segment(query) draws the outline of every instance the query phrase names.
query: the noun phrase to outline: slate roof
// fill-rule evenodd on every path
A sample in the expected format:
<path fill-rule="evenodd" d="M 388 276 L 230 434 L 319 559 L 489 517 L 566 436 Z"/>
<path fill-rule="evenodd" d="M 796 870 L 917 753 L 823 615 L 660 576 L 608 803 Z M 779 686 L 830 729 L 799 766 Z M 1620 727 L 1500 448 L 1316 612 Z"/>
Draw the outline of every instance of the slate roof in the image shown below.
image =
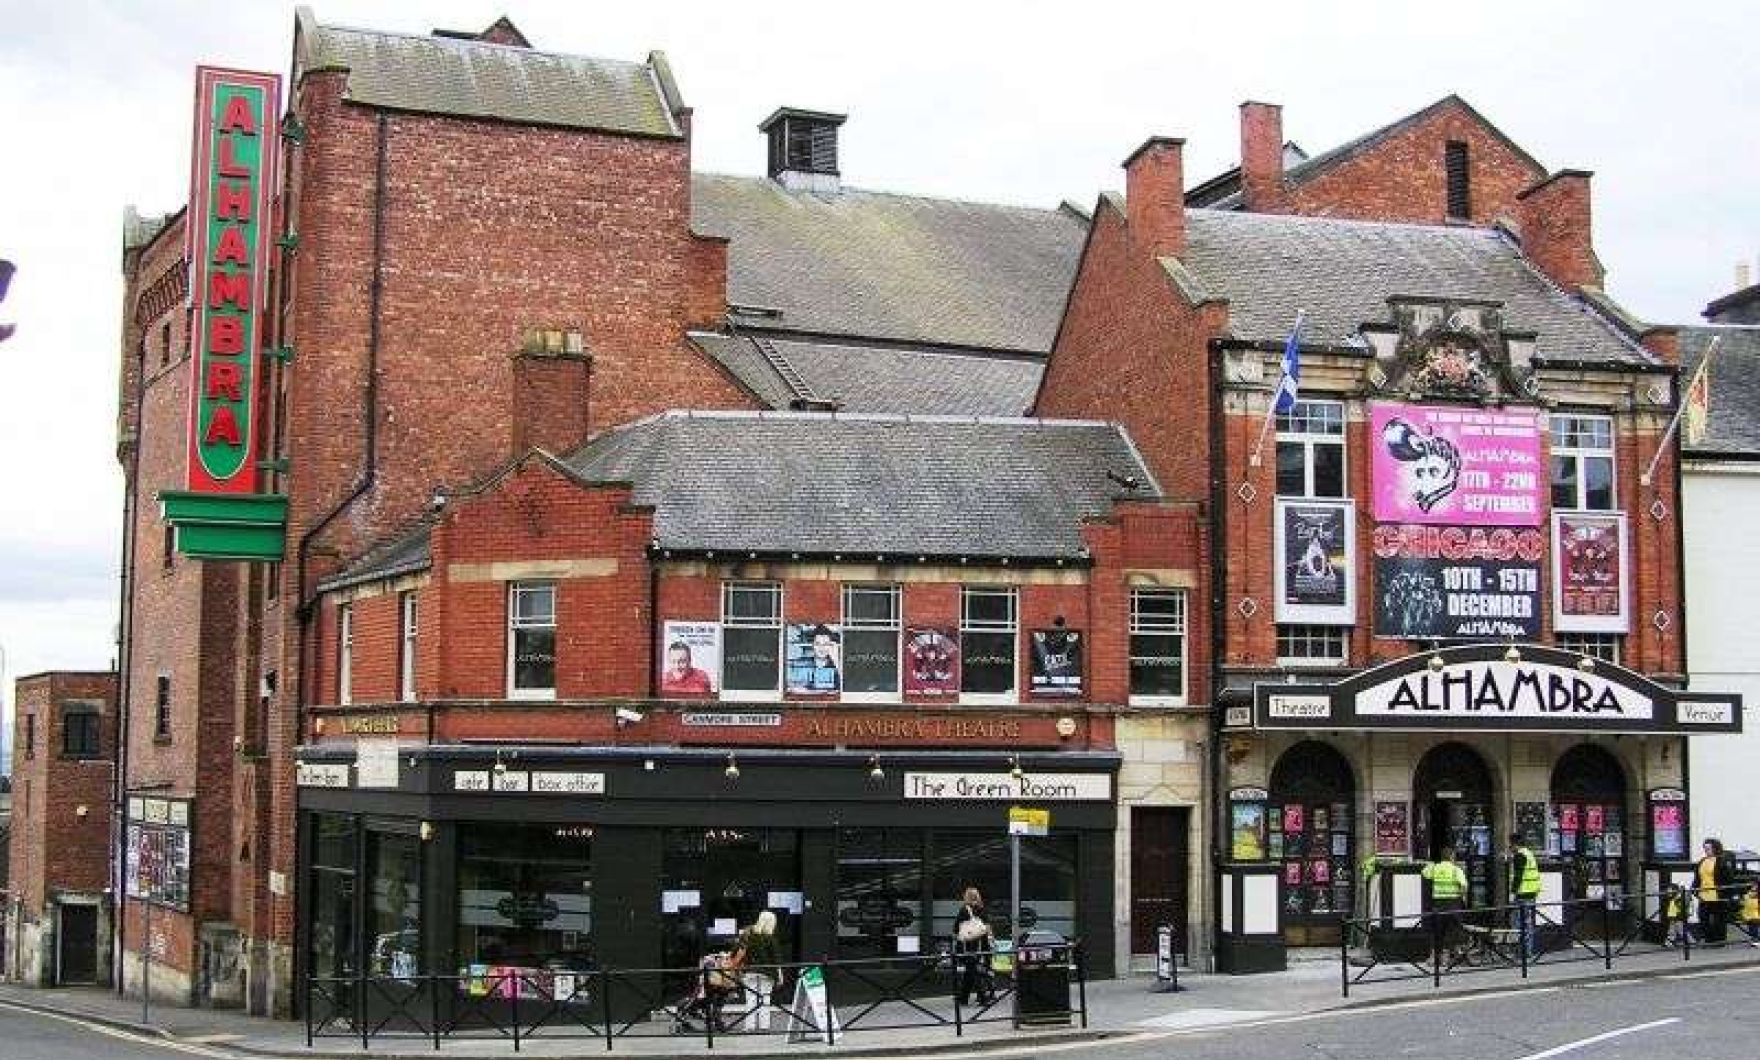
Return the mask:
<path fill-rule="evenodd" d="M 730 238 L 728 302 L 781 312 L 762 319 L 764 329 L 895 342 L 1046 353 L 1052 344 L 1088 226 L 1073 212 L 916 197 L 844 188 L 834 193 L 789 190 L 766 178 L 699 174 L 693 177 L 695 231 Z"/>
<path fill-rule="evenodd" d="M 392 538 L 367 553 L 343 570 L 320 582 L 317 589 L 321 592 L 330 591 L 369 581 L 395 577 L 427 569 L 430 564 L 429 539 L 430 524 L 426 520 L 416 527 Z"/>
<path fill-rule="evenodd" d="M 1300 309 L 1307 312 L 1303 341 L 1317 345 L 1342 345 L 1361 324 L 1389 319 L 1388 297 L 1396 295 L 1484 300 L 1503 304 L 1506 329 L 1538 332 L 1537 356 L 1559 359 L 1649 365 L 1655 358 L 1581 299 L 1565 293 L 1527 263 L 1512 240 L 1494 228 L 1384 223 L 1216 210 L 1187 210 L 1188 246 L 1180 262 L 1202 288 L 1201 294 L 1230 300 L 1230 328 L 1236 338 L 1283 341 Z"/>
<path fill-rule="evenodd" d="M 662 57 L 655 53 L 647 64 L 561 54 L 456 37 L 411 35 L 317 24 L 309 8 L 298 9 L 299 40 L 296 70 L 348 70 L 346 99 L 360 104 L 398 110 L 670 138 L 682 136 L 667 100 Z"/>
<path fill-rule="evenodd" d="M 798 399 L 834 400 L 843 412 L 991 416 L 1020 416 L 1030 407 L 1045 365 L 1039 357 L 1009 356 L 930 348 L 841 344 L 764 336 L 696 333 L 690 338 L 773 409 L 790 410 Z M 776 357 L 804 386 L 803 393 L 777 368 Z"/>
<path fill-rule="evenodd" d="M 1128 438 L 1117 425 L 1086 421 L 788 413 L 670 412 L 604 434 L 564 461 L 586 481 L 632 481 L 635 503 L 655 506 L 655 536 L 661 548 L 692 551 L 873 555 L 880 554 L 1035 559 L 1079 557 L 1081 519 L 1108 514 L 1115 499 L 1157 499 L 1160 491 Z M 1141 483 L 1135 491 L 1108 476 L 1108 471 Z"/>
<path fill-rule="evenodd" d="M 1712 360 L 1710 371 L 1710 405 L 1706 436 L 1696 444 L 1681 443 L 1689 456 L 1713 457 L 1722 456 L 1760 457 L 1760 325 L 1717 325 L 1709 326 L 1684 326 L 1678 329 L 1682 351 L 1682 383 L 1683 389 L 1697 370 L 1714 336 L 1723 338 Z"/>

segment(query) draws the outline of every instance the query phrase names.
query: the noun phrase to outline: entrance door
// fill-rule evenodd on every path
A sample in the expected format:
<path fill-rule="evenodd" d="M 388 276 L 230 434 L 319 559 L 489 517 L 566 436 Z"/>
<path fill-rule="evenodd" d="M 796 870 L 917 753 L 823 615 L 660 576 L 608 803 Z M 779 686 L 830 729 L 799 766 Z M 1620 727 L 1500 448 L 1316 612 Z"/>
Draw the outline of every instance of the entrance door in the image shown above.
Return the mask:
<path fill-rule="evenodd" d="M 1495 900 L 1496 844 L 1493 781 L 1490 769 L 1476 751 L 1462 743 L 1451 742 L 1434 747 L 1421 758 L 1414 775 L 1415 806 L 1414 851 L 1418 857 L 1439 861 L 1443 848 L 1452 845 L 1467 876 L 1469 905 L 1488 906 Z"/>
<path fill-rule="evenodd" d="M 747 828 L 667 829 L 662 870 L 661 959 L 665 968 L 693 967 L 705 953 L 731 949 L 739 929 L 749 926 L 766 908 L 777 914 L 778 948 L 785 962 L 796 959 L 801 895 L 798 831 Z"/>
<path fill-rule="evenodd" d="M 94 984 L 97 978 L 97 907 L 93 905 L 60 905 L 59 910 L 60 935 L 57 985 Z"/>
<path fill-rule="evenodd" d="M 1131 953 L 1152 955 L 1156 950 L 1156 929 L 1164 923 L 1175 928 L 1176 947 L 1183 946 L 1188 923 L 1188 836 L 1190 809 L 1182 807 L 1136 807 L 1131 810 L 1131 899 L 1130 922 Z"/>

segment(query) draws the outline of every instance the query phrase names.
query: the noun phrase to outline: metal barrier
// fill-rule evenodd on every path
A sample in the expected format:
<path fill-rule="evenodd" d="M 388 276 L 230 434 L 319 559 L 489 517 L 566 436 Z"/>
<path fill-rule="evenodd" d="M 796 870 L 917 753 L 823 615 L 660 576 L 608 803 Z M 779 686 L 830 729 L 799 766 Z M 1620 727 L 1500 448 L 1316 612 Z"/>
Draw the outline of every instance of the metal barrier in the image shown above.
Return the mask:
<path fill-rule="evenodd" d="M 1678 949 L 1682 961 L 1690 960 L 1693 950 L 1733 944 L 1695 941 L 1690 930 L 1696 898 L 1690 893 L 1625 892 L 1601 898 L 1481 907 L 1452 912 L 1342 919 L 1340 951 L 1341 989 L 1347 999 L 1353 987 L 1427 979 L 1438 988 L 1444 978 L 1465 974 L 1517 970 L 1525 980 L 1532 969 L 1582 962 L 1598 962 L 1611 971 L 1617 959 L 1664 954 Z M 1524 943 L 1523 916 L 1533 916 L 1534 952 Z M 1681 917 L 1671 917 L 1668 910 L 1672 897 L 1682 901 Z"/>
<path fill-rule="evenodd" d="M 780 974 L 765 1006 L 745 986 L 738 973 L 717 968 L 597 969 L 589 971 L 501 970 L 483 974 L 308 976 L 303 989 L 307 1047 L 320 1039 L 353 1038 L 366 1050 L 374 1040 L 428 1040 L 437 1051 L 448 1040 L 507 1040 L 516 1052 L 531 1040 L 600 1040 L 611 1051 L 619 1038 L 693 1035 L 713 1050 L 718 1036 L 775 1035 L 834 1044 L 847 1033 L 945 1027 L 960 1037 L 969 1026 L 1020 1022 L 1013 975 L 996 974 L 974 1004 L 962 1003 L 958 991 L 963 955 L 937 953 L 919 956 L 793 963 L 773 966 Z M 1088 1027 L 1085 972 L 1079 944 L 1052 946 L 1052 966 L 1067 971 L 1073 984 L 1070 1015 Z M 991 953 L 973 955 L 988 963 Z"/>

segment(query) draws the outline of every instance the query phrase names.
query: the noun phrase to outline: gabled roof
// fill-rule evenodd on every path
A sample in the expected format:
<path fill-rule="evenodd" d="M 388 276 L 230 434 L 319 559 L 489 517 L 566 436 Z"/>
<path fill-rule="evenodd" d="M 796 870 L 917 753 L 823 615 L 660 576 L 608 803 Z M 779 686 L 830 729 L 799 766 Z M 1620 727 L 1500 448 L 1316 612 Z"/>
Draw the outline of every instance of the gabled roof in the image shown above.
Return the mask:
<path fill-rule="evenodd" d="M 427 569 L 430 565 L 429 540 L 431 521 L 424 520 L 416 526 L 392 537 L 370 550 L 341 571 L 321 581 L 317 587 L 319 592 L 327 592 L 363 583 L 397 577 Z"/>
<path fill-rule="evenodd" d="M 1457 94 L 1449 94 L 1428 106 L 1293 166 L 1288 166 L 1286 154 L 1285 184 L 1293 188 L 1324 173 L 1340 164 L 1353 159 L 1446 109 L 1457 108 L 1464 111 L 1539 175 L 1548 172 L 1542 164 Z M 1242 204 L 1236 168 L 1236 187 L 1226 196 L 1211 195 L 1206 202 L 1192 204 L 1224 209 L 1239 209 Z"/>
<path fill-rule="evenodd" d="M 898 195 L 844 188 L 835 192 L 791 190 L 765 178 L 696 174 L 693 183 L 695 232 L 730 238 L 728 302 L 764 310 L 763 329 L 826 338 L 860 338 L 898 343 L 1048 353 L 1076 267 L 1087 224 L 1071 212 Z"/>
<path fill-rule="evenodd" d="M 1581 298 L 1566 294 L 1530 265 L 1510 239 L 1494 228 L 1373 222 L 1212 210 L 1187 210 L 1187 249 L 1179 261 L 1209 296 L 1230 301 L 1230 330 L 1236 338 L 1280 341 L 1286 337 L 1299 311 L 1305 311 L 1304 342 L 1320 345 L 1344 344 L 1361 324 L 1389 320 L 1388 298 L 1395 296 L 1482 300 L 1502 304 L 1506 329 L 1538 333 L 1537 355 L 1544 358 L 1640 365 L 1656 364 L 1654 357 Z"/>
<path fill-rule="evenodd" d="M 1760 283 L 1742 288 L 1713 301 L 1706 306 L 1702 314 L 1708 318 L 1714 318 L 1727 311 L 1738 307 L 1745 308 L 1751 303 L 1760 302 Z"/>
<path fill-rule="evenodd" d="M 1158 500 L 1153 478 L 1121 428 L 1099 422 L 955 417 L 852 416 L 839 414 L 671 412 L 606 433 L 564 461 L 585 481 L 633 481 L 633 503 L 653 506 L 655 539 L 662 549 L 727 553 L 967 556 L 976 559 L 1080 559 L 1082 519 L 1107 515 L 1116 499 Z"/>
<path fill-rule="evenodd" d="M 678 139 L 682 133 L 667 102 L 663 58 L 655 52 L 646 64 L 537 51 L 524 47 L 446 36 L 423 36 L 319 25 L 309 8 L 297 9 L 295 75 L 322 70 L 347 70 L 345 100 L 387 109 Z"/>
<path fill-rule="evenodd" d="M 1688 456 L 1706 458 L 1727 457 L 1760 458 L 1760 325 L 1714 325 L 1706 326 L 1681 326 L 1678 330 L 1682 353 L 1681 383 L 1684 388 L 1697 371 L 1714 337 L 1722 339 L 1712 357 L 1710 371 L 1710 402 L 1706 437 L 1695 443 L 1688 443 L 1683 433 L 1682 446 Z"/>
<path fill-rule="evenodd" d="M 993 416 L 1020 416 L 1029 408 L 1045 364 L 1040 357 L 998 355 L 920 346 L 908 347 L 800 340 L 768 335 L 695 333 L 690 338 L 774 410 L 793 409 L 798 401 L 834 401 L 843 412 Z"/>

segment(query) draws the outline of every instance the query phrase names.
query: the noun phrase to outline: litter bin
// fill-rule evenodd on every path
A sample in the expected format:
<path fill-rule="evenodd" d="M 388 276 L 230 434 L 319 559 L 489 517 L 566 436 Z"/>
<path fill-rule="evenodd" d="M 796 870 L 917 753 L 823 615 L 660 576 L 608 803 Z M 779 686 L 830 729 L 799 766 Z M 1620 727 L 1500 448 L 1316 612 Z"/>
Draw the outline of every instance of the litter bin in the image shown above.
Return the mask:
<path fill-rule="evenodd" d="M 1071 1019 L 1070 982 L 1071 951 L 1068 941 L 1058 932 L 1046 930 L 1022 932 L 1017 941 L 1015 959 L 1016 1015 L 1017 1023 L 1037 1025 L 1068 1025 Z"/>

